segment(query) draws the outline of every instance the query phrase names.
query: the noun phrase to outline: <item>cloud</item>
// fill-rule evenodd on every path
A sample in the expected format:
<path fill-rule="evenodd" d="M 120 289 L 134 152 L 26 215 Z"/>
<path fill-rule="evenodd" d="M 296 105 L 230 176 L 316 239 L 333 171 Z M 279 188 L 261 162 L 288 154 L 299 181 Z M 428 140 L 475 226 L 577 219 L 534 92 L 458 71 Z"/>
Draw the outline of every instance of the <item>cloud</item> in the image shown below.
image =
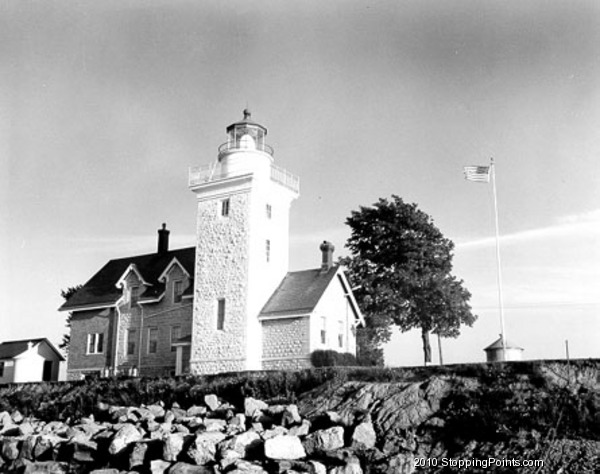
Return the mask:
<path fill-rule="evenodd" d="M 588 239 L 593 238 L 597 239 L 600 238 L 600 209 L 587 212 L 561 217 L 557 219 L 555 224 L 550 226 L 518 232 L 510 234 L 500 235 L 500 241 L 501 245 L 521 244 L 544 239 L 549 239 L 570 238 L 575 237 Z M 495 237 L 486 237 L 486 238 L 463 242 L 458 242 L 455 246 L 460 250 L 466 250 L 491 246 L 495 245 L 496 241 Z"/>

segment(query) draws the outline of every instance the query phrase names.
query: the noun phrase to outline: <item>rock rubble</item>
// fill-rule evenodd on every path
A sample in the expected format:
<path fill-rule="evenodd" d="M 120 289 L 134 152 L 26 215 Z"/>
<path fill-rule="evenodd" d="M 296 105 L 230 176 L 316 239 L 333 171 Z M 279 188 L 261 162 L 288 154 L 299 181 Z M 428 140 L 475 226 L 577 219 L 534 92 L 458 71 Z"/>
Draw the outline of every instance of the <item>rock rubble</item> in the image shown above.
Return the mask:
<path fill-rule="evenodd" d="M 360 459 L 377 452 L 375 430 L 369 417 L 357 417 L 357 423 L 345 423 L 343 417 L 334 412 L 320 413 L 318 426 L 302 415 L 296 405 L 271 405 L 253 398 L 246 398 L 239 410 L 213 395 L 206 395 L 202 406 L 195 405 L 185 410 L 176 405 L 168 408 L 159 403 L 147 406 L 127 407 L 98 404 L 95 417 L 91 414 L 73 422 L 45 421 L 23 416 L 18 412 L 0 412 L 0 471 L 26 473 L 75 473 L 116 474 L 127 472 L 161 474 L 364 474 Z"/>

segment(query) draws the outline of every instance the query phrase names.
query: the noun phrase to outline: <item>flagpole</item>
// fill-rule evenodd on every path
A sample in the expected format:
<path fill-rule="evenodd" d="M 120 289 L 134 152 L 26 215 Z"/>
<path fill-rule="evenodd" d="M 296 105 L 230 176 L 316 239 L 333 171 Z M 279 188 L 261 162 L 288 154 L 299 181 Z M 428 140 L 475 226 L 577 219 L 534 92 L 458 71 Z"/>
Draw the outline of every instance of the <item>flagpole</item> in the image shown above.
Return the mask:
<path fill-rule="evenodd" d="M 498 210 L 496 184 L 494 159 L 492 157 L 490 160 L 491 175 L 493 192 L 495 223 L 496 245 L 497 272 L 498 292 L 500 316 L 502 348 L 503 351 L 502 360 L 506 361 L 506 335 L 504 317 L 504 312 L 502 288 L 501 260 L 500 253 L 499 228 Z"/>

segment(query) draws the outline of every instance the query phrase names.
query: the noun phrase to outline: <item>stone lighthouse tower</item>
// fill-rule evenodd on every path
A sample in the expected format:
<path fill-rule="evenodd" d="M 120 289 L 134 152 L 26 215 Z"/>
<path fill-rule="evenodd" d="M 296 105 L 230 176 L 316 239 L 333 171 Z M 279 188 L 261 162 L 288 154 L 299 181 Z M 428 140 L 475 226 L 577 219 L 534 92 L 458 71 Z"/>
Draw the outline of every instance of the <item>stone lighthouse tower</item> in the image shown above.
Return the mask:
<path fill-rule="evenodd" d="M 190 170 L 189 187 L 197 195 L 197 231 L 192 341 L 190 368 L 193 373 L 209 373 L 261 369 L 262 335 L 258 314 L 288 271 L 289 247 L 289 211 L 292 200 L 298 197 L 299 179 L 273 164 L 273 149 L 266 143 L 267 128 L 251 120 L 250 110 L 244 110 L 242 120 L 226 127 L 227 141 L 219 147 L 217 161 L 211 165 Z"/>

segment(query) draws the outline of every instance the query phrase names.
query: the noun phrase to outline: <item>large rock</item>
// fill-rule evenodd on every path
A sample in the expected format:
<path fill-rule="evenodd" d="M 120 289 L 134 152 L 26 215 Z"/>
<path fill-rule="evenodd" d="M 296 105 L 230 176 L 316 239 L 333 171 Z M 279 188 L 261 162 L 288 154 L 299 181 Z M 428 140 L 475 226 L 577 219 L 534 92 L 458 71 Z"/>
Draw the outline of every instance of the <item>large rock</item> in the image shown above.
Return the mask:
<path fill-rule="evenodd" d="M 197 465 L 204 465 L 216 462 L 217 444 L 225 438 L 225 434 L 218 432 L 205 432 L 203 433 L 197 434 L 194 440 L 186 452 L 187 456 Z"/>
<path fill-rule="evenodd" d="M 0 440 L 1 446 L 0 454 L 5 460 L 9 461 L 13 461 L 17 459 L 19 455 L 20 450 L 21 440 L 12 438 L 5 438 Z"/>
<path fill-rule="evenodd" d="M 133 448 L 129 456 L 129 469 L 134 470 L 133 468 L 147 465 L 153 460 L 159 459 L 162 455 L 162 444 L 160 440 L 151 440 L 143 439 L 145 440 L 138 441 L 134 443 Z"/>
<path fill-rule="evenodd" d="M 60 445 L 66 442 L 66 439 L 50 434 L 41 434 L 38 438 L 33 451 L 34 458 L 37 460 L 50 460 L 54 458 L 54 455 Z"/>
<path fill-rule="evenodd" d="M 219 443 L 218 448 L 221 460 L 227 457 L 234 458 L 257 459 L 262 454 L 263 442 L 259 434 L 253 431 L 249 431 L 233 436 Z M 229 451 L 235 451 L 239 456 L 232 456 L 230 452 L 228 456 L 224 455 Z"/>
<path fill-rule="evenodd" d="M 302 420 L 299 413 L 298 408 L 295 404 L 286 406 L 282 414 L 281 426 L 288 427 L 298 424 L 300 424 Z"/>
<path fill-rule="evenodd" d="M 351 447 L 357 449 L 370 449 L 374 447 L 376 443 L 376 434 L 373 426 L 370 421 L 366 421 L 361 423 L 356 426 L 353 432 L 352 437 Z"/>
<path fill-rule="evenodd" d="M 130 444 L 141 439 L 142 439 L 142 435 L 136 428 L 136 427 L 130 424 L 123 424 L 120 428 L 115 434 L 109 446 L 108 450 L 109 454 L 114 455 L 118 455 Z"/>
<path fill-rule="evenodd" d="M 340 426 L 336 426 L 331 428 L 323 430 L 319 430 L 307 436 L 303 444 L 308 455 L 318 454 L 338 449 L 344 447 L 344 429 Z"/>
<path fill-rule="evenodd" d="M 154 460 L 150 462 L 150 470 L 151 474 L 165 474 L 171 466 L 172 463 L 162 460 Z"/>
<path fill-rule="evenodd" d="M 218 409 L 221 404 L 217 396 L 213 394 L 209 394 L 204 396 L 204 402 L 206 406 L 207 406 L 209 410 L 214 411 Z"/>
<path fill-rule="evenodd" d="M 182 433 L 170 433 L 165 435 L 162 439 L 163 445 L 163 459 L 167 461 L 177 461 L 179 455 L 183 449 L 185 439 L 185 435 Z"/>
<path fill-rule="evenodd" d="M 70 472 L 69 463 L 64 462 L 48 461 L 35 461 L 37 462 L 24 461 L 25 466 L 22 472 L 24 474 L 66 474 Z"/>
<path fill-rule="evenodd" d="M 261 465 L 247 461 L 243 460 L 238 460 L 240 461 L 235 462 L 233 469 L 227 471 L 227 474 L 267 474 L 267 472 Z"/>
<path fill-rule="evenodd" d="M 251 397 L 247 397 L 244 401 L 244 413 L 246 417 L 254 417 L 258 415 L 262 414 L 262 412 L 268 408 L 268 404 L 260 400 Z"/>
<path fill-rule="evenodd" d="M 178 462 L 171 467 L 168 471 L 168 474 L 214 474 L 214 470 L 210 467 L 202 466 L 195 465 L 183 462 Z"/>
<path fill-rule="evenodd" d="M 272 459 L 297 459 L 304 458 L 306 454 L 305 450 L 299 438 L 295 436 L 281 435 L 265 440 L 265 457 Z"/>

